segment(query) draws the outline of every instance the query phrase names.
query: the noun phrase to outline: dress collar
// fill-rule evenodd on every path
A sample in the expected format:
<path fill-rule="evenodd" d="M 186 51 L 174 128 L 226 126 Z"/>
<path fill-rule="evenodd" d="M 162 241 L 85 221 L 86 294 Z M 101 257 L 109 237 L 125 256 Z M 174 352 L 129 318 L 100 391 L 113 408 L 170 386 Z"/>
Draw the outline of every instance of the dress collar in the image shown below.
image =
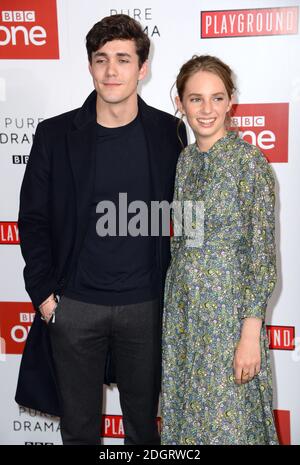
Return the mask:
<path fill-rule="evenodd" d="M 197 145 L 197 144 L 196 140 L 193 145 L 197 154 L 201 154 L 203 156 L 208 156 L 216 152 L 222 151 L 223 152 L 226 147 L 229 143 L 234 141 L 238 136 L 238 135 L 237 131 L 231 131 L 229 130 L 224 136 L 220 138 L 212 145 L 208 151 L 204 151 L 204 152 L 199 149 Z"/>

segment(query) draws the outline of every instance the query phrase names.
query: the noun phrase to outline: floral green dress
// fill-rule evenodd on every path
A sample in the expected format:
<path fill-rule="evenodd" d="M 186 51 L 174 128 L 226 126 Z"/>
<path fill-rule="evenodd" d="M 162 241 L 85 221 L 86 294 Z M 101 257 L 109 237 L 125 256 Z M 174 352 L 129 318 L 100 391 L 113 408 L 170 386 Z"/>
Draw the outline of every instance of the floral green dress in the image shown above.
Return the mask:
<path fill-rule="evenodd" d="M 173 236 L 171 243 L 172 258 L 166 280 L 163 322 L 163 375 L 161 405 L 162 427 L 162 444 L 218 444 L 231 445 L 278 444 L 272 409 L 272 377 L 269 358 L 268 342 L 264 320 L 267 301 L 275 285 L 276 271 L 274 229 L 274 179 L 271 168 L 265 158 L 257 148 L 240 139 L 236 132 L 229 131 L 206 152 L 200 152 L 195 143 L 185 148 L 179 158 L 176 175 L 174 200 L 181 201 L 202 201 L 204 206 L 204 237 L 202 243 L 195 246 L 188 245 L 187 235 Z M 244 317 L 257 317 L 263 320 L 261 335 L 261 372 L 247 384 L 237 385 L 234 380 L 233 362 L 235 349 L 240 337 L 242 322 Z"/>

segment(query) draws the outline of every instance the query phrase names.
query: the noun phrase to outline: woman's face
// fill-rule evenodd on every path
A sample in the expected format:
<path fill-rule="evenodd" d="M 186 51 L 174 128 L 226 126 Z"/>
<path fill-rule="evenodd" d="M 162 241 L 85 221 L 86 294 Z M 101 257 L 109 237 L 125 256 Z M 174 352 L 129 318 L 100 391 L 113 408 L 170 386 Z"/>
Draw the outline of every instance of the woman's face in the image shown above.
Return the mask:
<path fill-rule="evenodd" d="M 182 101 L 176 96 L 177 107 L 180 112 L 186 115 L 187 120 L 193 131 L 197 141 L 200 145 L 209 147 L 226 134 L 225 121 L 226 113 L 230 110 L 232 103 L 227 93 L 222 79 L 213 73 L 205 71 L 198 71 L 187 80 L 185 87 Z"/>

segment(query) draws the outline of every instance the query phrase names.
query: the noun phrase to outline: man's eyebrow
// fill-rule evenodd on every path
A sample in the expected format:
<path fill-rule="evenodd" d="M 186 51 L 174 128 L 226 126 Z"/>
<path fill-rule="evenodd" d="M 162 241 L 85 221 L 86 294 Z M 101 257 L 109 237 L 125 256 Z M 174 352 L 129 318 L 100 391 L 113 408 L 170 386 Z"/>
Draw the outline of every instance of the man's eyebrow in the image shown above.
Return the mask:
<path fill-rule="evenodd" d="M 131 58 L 131 55 L 129 53 L 125 52 L 118 52 L 115 54 L 119 57 L 126 57 Z M 108 54 L 104 52 L 95 52 L 94 55 L 94 57 L 108 57 Z"/>

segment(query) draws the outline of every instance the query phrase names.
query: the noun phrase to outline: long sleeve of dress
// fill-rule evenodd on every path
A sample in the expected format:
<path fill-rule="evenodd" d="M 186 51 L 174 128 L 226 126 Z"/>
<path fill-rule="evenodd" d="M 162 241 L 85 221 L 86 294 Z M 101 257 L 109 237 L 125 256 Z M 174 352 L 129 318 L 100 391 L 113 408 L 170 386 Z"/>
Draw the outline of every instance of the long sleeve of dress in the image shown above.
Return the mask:
<path fill-rule="evenodd" d="M 183 226 L 182 217 L 183 215 L 182 188 L 184 184 L 184 173 L 187 168 L 187 163 L 185 154 L 188 150 L 184 149 L 179 156 L 176 169 L 176 174 L 175 179 L 173 201 L 171 213 L 171 217 L 173 233 L 170 244 L 171 250 L 171 256 L 174 257 L 178 249 L 182 240 L 182 235 L 183 231 L 179 229 Z M 181 234 L 177 233 L 181 232 Z"/>
<path fill-rule="evenodd" d="M 244 206 L 247 211 L 248 223 L 246 229 L 245 260 L 243 268 L 241 314 L 241 318 L 252 317 L 257 317 L 264 320 L 268 300 L 275 286 L 276 278 L 275 225 L 275 221 L 274 208 L 275 204 L 274 183 L 274 177 L 271 168 L 264 156 L 260 153 L 258 149 L 254 149 L 254 153 L 249 154 L 252 158 L 248 166 L 249 169 L 245 172 L 244 179 L 240 182 Z"/>

